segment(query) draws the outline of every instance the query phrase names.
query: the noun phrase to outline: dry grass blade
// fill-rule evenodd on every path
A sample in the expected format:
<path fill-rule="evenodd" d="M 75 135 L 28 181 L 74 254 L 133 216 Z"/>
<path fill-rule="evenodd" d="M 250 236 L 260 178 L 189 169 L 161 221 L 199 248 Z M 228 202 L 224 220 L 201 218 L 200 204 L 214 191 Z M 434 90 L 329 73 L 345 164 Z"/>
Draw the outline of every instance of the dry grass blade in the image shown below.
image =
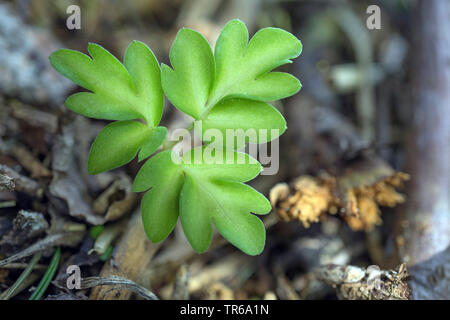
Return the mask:
<path fill-rule="evenodd" d="M 159 300 L 155 294 L 149 290 L 135 283 L 135 282 L 125 278 L 117 276 L 111 276 L 107 277 L 91 277 L 85 278 L 81 280 L 81 289 L 85 289 L 92 288 L 98 286 L 108 285 L 109 286 L 119 286 L 120 288 L 124 288 L 134 293 L 147 300 Z"/>
<path fill-rule="evenodd" d="M 21 259 L 29 256 L 37 252 L 40 252 L 47 248 L 58 245 L 68 245 L 74 242 L 78 243 L 81 238 L 84 234 L 84 232 L 68 232 L 58 234 L 50 235 L 25 249 L 3 260 L 0 260 L 0 267 L 11 263 Z"/>

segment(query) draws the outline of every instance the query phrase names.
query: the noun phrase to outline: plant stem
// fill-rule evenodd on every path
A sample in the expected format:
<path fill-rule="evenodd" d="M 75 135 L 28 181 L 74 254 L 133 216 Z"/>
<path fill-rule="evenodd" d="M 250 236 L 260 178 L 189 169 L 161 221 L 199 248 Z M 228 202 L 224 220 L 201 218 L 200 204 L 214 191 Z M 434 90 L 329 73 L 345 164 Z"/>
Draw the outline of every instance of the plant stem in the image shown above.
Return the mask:
<path fill-rule="evenodd" d="M 183 134 L 179 140 L 175 141 L 168 141 L 163 147 L 163 151 L 172 149 L 173 147 L 185 138 L 185 134 Z M 184 129 L 187 130 L 189 132 L 193 129 L 195 121 L 193 121 Z"/>

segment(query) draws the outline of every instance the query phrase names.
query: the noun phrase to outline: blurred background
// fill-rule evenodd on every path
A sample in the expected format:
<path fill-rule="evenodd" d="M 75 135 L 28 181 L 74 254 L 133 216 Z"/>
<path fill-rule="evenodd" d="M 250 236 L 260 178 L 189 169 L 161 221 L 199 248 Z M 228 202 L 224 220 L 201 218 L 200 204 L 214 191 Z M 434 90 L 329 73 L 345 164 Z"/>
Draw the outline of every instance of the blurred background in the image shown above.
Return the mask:
<path fill-rule="evenodd" d="M 151 292 L 162 299 L 450 299 L 450 257 L 448 248 L 450 241 L 450 0 L 327 1 L 323 0 L 216 0 L 81 1 L 70 0 L 40 1 L 0 1 L 0 290 L 2 299 L 27 299 L 54 265 L 55 275 L 41 299 L 139 299 L 152 297 Z M 201 255 L 193 253 L 178 224 L 174 233 L 162 243 L 153 244 L 144 236 L 139 213 L 139 195 L 130 192 L 131 185 L 140 165 L 136 160 L 123 168 L 93 176 L 87 175 L 87 157 L 90 145 L 106 122 L 82 117 L 63 107 L 65 98 L 80 89 L 56 73 L 47 62 L 50 53 L 61 47 L 87 52 L 88 41 L 98 43 L 122 60 L 125 49 L 132 40 L 140 40 L 150 46 L 160 62 L 168 64 L 169 49 L 180 27 L 190 27 L 204 34 L 213 46 L 224 24 L 235 17 L 244 20 L 251 35 L 259 29 L 269 26 L 283 28 L 298 37 L 303 43 L 303 53 L 293 63 L 282 68 L 299 78 L 303 86 L 299 94 L 275 104 L 287 119 L 288 130 L 280 139 L 280 169 L 277 175 L 259 177 L 251 184 L 270 198 L 274 210 L 263 219 L 267 229 L 266 248 L 260 256 L 248 257 L 216 235 L 208 252 Z M 162 125 L 176 129 L 188 121 L 166 101 Z M 67 290 L 68 265 L 79 265 L 83 279 L 81 290 Z M 119 279 L 111 280 L 113 274 L 133 281 L 135 287 Z M 54 251 L 61 247 L 60 257 Z"/>

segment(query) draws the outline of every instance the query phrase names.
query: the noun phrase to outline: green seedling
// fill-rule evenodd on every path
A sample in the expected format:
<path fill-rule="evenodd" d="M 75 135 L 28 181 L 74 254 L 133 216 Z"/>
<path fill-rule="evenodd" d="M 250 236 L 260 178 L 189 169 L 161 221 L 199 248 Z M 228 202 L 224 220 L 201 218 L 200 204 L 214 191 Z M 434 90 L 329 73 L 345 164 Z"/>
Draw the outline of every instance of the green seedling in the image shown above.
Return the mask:
<path fill-rule="evenodd" d="M 212 237 L 212 222 L 223 237 L 248 255 L 257 255 L 263 250 L 265 242 L 265 229 L 261 220 L 251 213 L 262 214 L 270 213 L 271 205 L 265 197 L 245 183 L 257 176 L 262 170 L 261 164 L 250 156 L 237 151 L 246 143 L 265 143 L 274 140 L 286 130 L 286 121 L 278 110 L 268 103 L 294 95 L 302 88 L 299 80 L 287 73 L 271 71 L 299 56 L 302 49 L 300 41 L 290 33 L 278 28 L 263 28 L 250 39 L 245 24 L 239 20 L 232 20 L 223 29 L 216 43 L 214 53 L 206 39 L 196 31 L 184 28 L 179 31 L 170 51 L 170 67 L 164 64 L 160 67 L 152 51 L 143 42 L 133 41 L 127 49 L 122 63 L 99 45 L 89 43 L 88 50 L 91 57 L 76 51 L 65 49 L 58 50 L 50 56 L 50 62 L 57 71 L 89 91 L 73 94 L 64 103 L 70 109 L 89 118 L 115 120 L 101 131 L 92 145 L 88 162 L 89 173 L 96 174 L 122 166 L 138 156 L 139 161 L 146 159 L 164 144 L 163 150 L 147 160 L 136 176 L 132 191 L 145 193 L 141 205 L 144 228 L 149 239 L 154 242 L 161 242 L 172 232 L 179 217 L 186 237 L 195 251 L 200 253 L 208 250 Z M 227 129 L 254 130 L 257 134 L 240 143 L 233 140 L 231 147 L 219 152 L 211 147 L 211 141 L 204 139 L 203 145 L 187 152 L 175 161 L 171 149 L 175 144 L 164 143 L 168 129 L 159 125 L 162 115 L 164 94 L 179 111 L 202 123 L 200 135 L 210 129 L 215 129 L 226 136 Z M 218 159 L 240 159 L 245 161 L 192 161 L 196 154 L 204 155 L 208 153 Z M 270 134 L 259 135 L 262 128 Z"/>

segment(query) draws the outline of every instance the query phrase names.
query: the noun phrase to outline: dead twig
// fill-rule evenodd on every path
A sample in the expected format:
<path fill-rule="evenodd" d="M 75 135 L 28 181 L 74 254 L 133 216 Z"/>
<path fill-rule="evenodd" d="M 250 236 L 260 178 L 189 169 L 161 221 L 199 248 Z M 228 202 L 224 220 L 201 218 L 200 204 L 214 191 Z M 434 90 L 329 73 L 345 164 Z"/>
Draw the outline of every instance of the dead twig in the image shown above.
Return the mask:
<path fill-rule="evenodd" d="M 15 145 L 11 150 L 11 154 L 20 162 L 22 166 L 28 170 L 31 174 L 31 178 L 47 178 L 52 176 L 51 171 L 47 168 L 30 152 L 23 146 L 19 145 Z"/>
<path fill-rule="evenodd" d="M 0 267 L 4 266 L 21 259 L 42 251 L 50 247 L 58 245 L 69 245 L 69 246 L 77 244 L 80 242 L 85 232 L 68 232 L 66 233 L 62 233 L 50 235 L 43 239 L 35 243 L 24 250 L 17 253 L 3 260 L 0 260 Z"/>
<path fill-rule="evenodd" d="M 187 264 L 183 264 L 178 271 L 176 277 L 172 294 L 172 299 L 175 300 L 187 300 L 189 297 L 189 289 L 188 291 L 190 273 Z"/>
<path fill-rule="evenodd" d="M 39 183 L 34 180 L 20 174 L 14 170 L 5 165 L 0 164 L 0 180 L 1 178 L 0 186 L 4 187 L 8 190 L 16 190 L 20 192 L 24 192 L 36 197 L 40 198 L 43 194 L 43 189 Z M 4 185 L 4 182 L 8 182 L 7 186 Z"/>
<path fill-rule="evenodd" d="M 160 300 L 154 293 L 130 280 L 119 276 L 110 276 L 108 277 L 90 277 L 81 279 L 81 289 L 86 289 L 95 287 L 100 286 L 114 286 L 113 290 L 114 289 L 120 289 L 124 288 L 134 293 L 147 300 Z M 105 292 L 106 295 L 109 292 Z"/>

